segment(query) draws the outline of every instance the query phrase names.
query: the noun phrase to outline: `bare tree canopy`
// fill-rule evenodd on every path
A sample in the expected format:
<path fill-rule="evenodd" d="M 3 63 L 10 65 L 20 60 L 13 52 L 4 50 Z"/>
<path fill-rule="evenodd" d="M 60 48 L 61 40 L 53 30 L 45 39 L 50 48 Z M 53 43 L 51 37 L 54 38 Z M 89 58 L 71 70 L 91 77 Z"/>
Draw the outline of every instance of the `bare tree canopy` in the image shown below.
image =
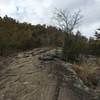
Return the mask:
<path fill-rule="evenodd" d="M 75 27 L 76 28 L 77 27 L 80 22 L 80 21 L 82 18 L 81 11 L 79 10 L 71 13 L 70 11 L 59 9 L 55 9 L 54 16 L 54 18 L 57 22 L 57 24 L 63 31 L 68 32 L 68 33 L 73 31 Z"/>

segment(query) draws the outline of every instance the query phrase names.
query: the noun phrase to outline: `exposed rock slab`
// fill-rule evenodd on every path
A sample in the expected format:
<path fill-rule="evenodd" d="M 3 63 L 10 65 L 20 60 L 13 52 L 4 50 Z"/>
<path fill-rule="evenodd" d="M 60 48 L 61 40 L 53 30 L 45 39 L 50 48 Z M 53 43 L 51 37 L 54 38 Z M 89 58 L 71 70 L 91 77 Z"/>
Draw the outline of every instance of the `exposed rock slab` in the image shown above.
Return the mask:
<path fill-rule="evenodd" d="M 68 83 L 66 86 L 62 87 L 61 88 L 59 96 L 59 100 L 90 100 L 94 99 L 92 97 L 94 92 L 89 93 L 91 92 L 89 90 L 79 78 L 74 70 L 72 69 L 70 64 L 67 64 L 63 62 L 60 62 L 60 60 L 54 59 L 53 56 L 49 59 L 49 55 L 46 59 L 46 55 L 45 58 L 46 61 L 42 60 L 42 62 L 39 58 L 43 57 L 43 55 L 52 54 L 54 54 L 54 50 L 51 50 L 47 48 L 44 48 L 42 49 L 39 48 L 28 52 L 20 53 L 16 56 L 11 58 L 10 62 L 6 61 L 8 62 L 4 68 L 0 71 L 0 100 L 53 100 L 54 93 L 55 89 L 56 82 L 55 80 L 51 78 L 50 74 L 48 74 L 47 69 L 44 67 L 46 66 L 48 67 L 51 62 L 53 63 L 51 64 L 58 63 L 62 63 L 63 66 L 68 67 L 67 70 L 70 73 L 66 79 Z M 43 64 L 40 63 L 43 62 L 45 63 L 45 66 Z M 70 80 L 72 79 L 76 79 L 74 81 Z M 46 60 L 48 57 L 48 61 Z M 0 66 L 0 67 L 4 65 L 4 64 Z M 2 61 L 0 62 L 1 64 L 2 62 Z"/>

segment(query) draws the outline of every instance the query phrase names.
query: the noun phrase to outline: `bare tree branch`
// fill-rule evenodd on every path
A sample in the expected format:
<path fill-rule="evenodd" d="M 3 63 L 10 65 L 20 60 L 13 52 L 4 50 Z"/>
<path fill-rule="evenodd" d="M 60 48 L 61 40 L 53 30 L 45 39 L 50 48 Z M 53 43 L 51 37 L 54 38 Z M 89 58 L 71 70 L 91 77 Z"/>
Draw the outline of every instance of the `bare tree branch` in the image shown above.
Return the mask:
<path fill-rule="evenodd" d="M 70 33 L 75 29 L 73 28 L 77 28 L 76 27 L 79 23 L 82 17 L 80 13 L 82 12 L 79 10 L 77 12 L 71 13 L 68 11 L 67 10 L 55 9 L 55 14 L 54 12 L 55 16 L 55 20 L 58 22 L 58 26 L 63 30 L 66 32 Z"/>

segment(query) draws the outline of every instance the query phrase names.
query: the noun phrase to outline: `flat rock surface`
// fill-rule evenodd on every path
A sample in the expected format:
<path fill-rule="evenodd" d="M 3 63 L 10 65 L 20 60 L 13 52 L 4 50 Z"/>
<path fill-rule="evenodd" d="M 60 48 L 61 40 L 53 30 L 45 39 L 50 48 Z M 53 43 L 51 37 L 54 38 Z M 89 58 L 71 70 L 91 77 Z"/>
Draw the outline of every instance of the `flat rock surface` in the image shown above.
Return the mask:
<path fill-rule="evenodd" d="M 1 67 L 0 74 L 0 100 L 53 100 L 54 91 L 55 87 L 55 80 L 51 79 L 47 73 L 46 70 L 42 70 L 41 68 L 41 64 L 39 59 L 38 59 L 40 55 L 45 53 L 52 52 L 54 52 L 51 50 L 46 48 L 44 49 L 43 50 L 38 48 L 28 52 L 19 53 L 17 56 L 12 57 L 8 59 L 9 58 L 2 58 L 5 60 L 1 60 L 0 63 L 0 69 Z M 82 91 L 78 91 L 76 94 L 77 89 L 72 89 L 71 87 L 67 86 L 66 87 L 62 87 L 60 93 L 59 100 L 90 100 L 88 95 L 87 94 L 82 96 L 82 97 L 80 96 L 81 92 Z"/>

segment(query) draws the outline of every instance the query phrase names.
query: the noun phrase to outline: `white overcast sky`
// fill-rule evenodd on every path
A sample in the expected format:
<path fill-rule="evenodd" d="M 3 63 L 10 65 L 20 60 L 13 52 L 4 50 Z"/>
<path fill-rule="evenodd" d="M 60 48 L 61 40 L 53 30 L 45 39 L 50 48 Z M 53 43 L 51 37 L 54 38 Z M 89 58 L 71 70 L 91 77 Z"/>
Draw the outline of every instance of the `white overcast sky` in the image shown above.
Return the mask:
<path fill-rule="evenodd" d="M 52 13 L 55 7 L 56 8 L 66 9 L 70 11 L 81 9 L 82 12 L 81 12 L 84 17 L 83 18 L 79 27 L 77 28 L 83 33 L 81 34 L 88 36 L 86 37 L 93 36 L 95 31 L 99 26 L 100 28 L 100 0 L 0 0 L 0 16 L 2 16 L 7 15 L 16 19 L 22 22 L 24 21 L 27 22 L 34 24 L 53 24 L 52 19 L 51 20 Z"/>

